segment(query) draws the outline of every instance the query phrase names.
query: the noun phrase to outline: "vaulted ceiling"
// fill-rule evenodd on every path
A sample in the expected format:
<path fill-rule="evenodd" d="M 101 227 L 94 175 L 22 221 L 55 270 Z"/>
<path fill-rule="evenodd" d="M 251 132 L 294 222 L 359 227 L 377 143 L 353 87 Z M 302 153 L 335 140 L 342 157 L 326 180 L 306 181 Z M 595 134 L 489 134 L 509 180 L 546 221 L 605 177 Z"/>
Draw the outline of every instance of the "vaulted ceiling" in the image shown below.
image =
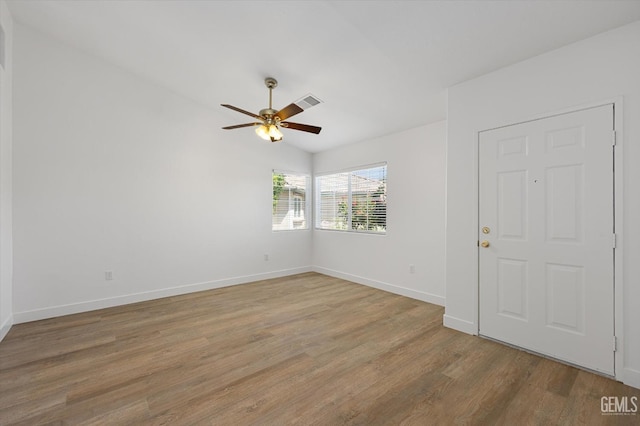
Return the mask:
<path fill-rule="evenodd" d="M 284 141 L 311 153 L 400 131 L 446 118 L 446 88 L 505 66 L 640 19 L 640 1 L 257 1 L 57 1 L 29 1 L 9 0 L 9 5 L 15 20 L 108 61 L 211 108 L 212 118 L 222 126 L 247 122 L 250 118 L 219 106 L 226 102 L 255 113 L 268 105 L 268 94 L 263 78 L 270 76 L 277 78 L 280 85 L 274 90 L 274 108 L 280 108 L 310 93 L 325 101 L 295 117 L 294 121 L 324 127 L 320 136 L 285 129 Z M 228 131 L 239 132 L 232 137 L 256 137 L 250 128 Z"/>

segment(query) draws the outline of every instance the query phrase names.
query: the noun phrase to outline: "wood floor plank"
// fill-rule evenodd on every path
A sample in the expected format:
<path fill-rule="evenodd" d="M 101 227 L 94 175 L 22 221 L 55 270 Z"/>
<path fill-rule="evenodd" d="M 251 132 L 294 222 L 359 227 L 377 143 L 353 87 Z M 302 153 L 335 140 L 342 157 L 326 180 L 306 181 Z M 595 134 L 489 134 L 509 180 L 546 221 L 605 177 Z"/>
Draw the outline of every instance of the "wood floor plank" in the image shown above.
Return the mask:
<path fill-rule="evenodd" d="M 307 273 L 94 311 L 14 326 L 0 344 L 0 425 L 98 424 L 103 425 L 368 425 L 486 424 L 505 425 L 640 424 L 640 415 L 607 416 L 600 413 L 601 396 L 640 397 L 640 391 L 615 381 L 480 338 L 442 327 L 443 308 L 316 273 Z"/>
<path fill-rule="evenodd" d="M 363 424 L 374 424 L 384 420 L 392 424 L 397 423 L 416 402 L 417 398 L 446 384 L 450 379 L 441 373 L 442 368 L 448 361 L 449 355 L 448 351 L 441 351 L 434 343 L 440 342 L 455 346 L 458 342 L 453 333 L 440 333 L 440 338 L 426 339 L 424 335 L 419 335 L 374 359 L 372 362 L 354 369 L 332 384 L 333 389 L 325 392 L 331 398 L 319 405 L 317 410 L 304 413 L 305 417 L 311 419 L 320 417 L 325 406 L 331 405 L 339 418 L 346 423 Z M 412 364 L 412 368 L 404 367 Z M 384 386 L 379 385 L 384 381 Z"/>
<path fill-rule="evenodd" d="M 311 357 L 302 353 L 260 370 L 212 391 L 206 391 L 192 397 L 186 402 L 190 408 L 187 412 L 180 407 L 175 406 L 171 409 L 156 416 L 156 420 L 164 420 L 169 417 L 173 422 L 179 422 L 185 424 L 194 424 L 214 417 L 217 424 L 235 424 L 241 419 L 243 424 L 260 419 L 256 410 L 263 406 L 276 406 L 282 403 L 281 395 L 278 391 L 274 398 L 270 398 L 270 390 L 276 387 L 285 387 L 288 379 L 312 367 L 313 361 Z M 262 392 L 255 392 L 256 388 Z"/>
<path fill-rule="evenodd" d="M 496 424 L 511 425 L 519 422 L 524 418 L 528 419 L 529 424 L 536 425 L 547 425 L 556 424 L 561 415 L 578 371 L 577 369 L 546 359 L 541 359 L 532 372 L 530 378 L 514 396 L 512 400 L 502 412 L 500 417 Z"/>

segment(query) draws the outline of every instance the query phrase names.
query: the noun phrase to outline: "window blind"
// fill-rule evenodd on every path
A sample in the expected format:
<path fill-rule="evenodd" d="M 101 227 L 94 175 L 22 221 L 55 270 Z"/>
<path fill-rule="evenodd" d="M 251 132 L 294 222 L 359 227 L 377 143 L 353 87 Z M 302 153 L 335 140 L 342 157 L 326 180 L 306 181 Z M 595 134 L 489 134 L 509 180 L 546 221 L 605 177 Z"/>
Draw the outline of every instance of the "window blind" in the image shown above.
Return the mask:
<path fill-rule="evenodd" d="M 386 209 L 387 166 L 385 164 L 372 167 L 356 169 L 338 173 L 317 176 L 315 180 L 316 184 L 316 215 L 315 228 L 321 229 L 362 232 L 386 233 L 387 220 Z"/>

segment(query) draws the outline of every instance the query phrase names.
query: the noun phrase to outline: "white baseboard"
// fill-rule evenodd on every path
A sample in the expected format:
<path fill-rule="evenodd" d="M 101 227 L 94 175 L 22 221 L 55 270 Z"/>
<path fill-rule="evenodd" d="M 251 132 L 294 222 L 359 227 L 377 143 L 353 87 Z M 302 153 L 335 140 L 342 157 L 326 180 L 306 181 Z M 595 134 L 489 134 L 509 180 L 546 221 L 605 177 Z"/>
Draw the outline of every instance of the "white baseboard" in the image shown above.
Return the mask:
<path fill-rule="evenodd" d="M 312 271 L 312 266 L 275 271 L 258 274 L 242 276 L 174 287 L 114 297 L 71 304 L 55 306 L 27 311 L 19 312 L 14 312 L 13 319 L 16 324 L 79 313 L 117 306 L 179 295 L 248 283 L 266 279 L 277 278 Z"/>
<path fill-rule="evenodd" d="M 343 279 L 389 292 L 441 306 L 445 306 L 445 299 L 444 297 L 399 286 L 351 274 L 333 270 L 326 268 L 313 266 L 313 271 L 330 276 Z"/>
<path fill-rule="evenodd" d="M 628 368 L 622 368 L 622 374 L 618 374 L 616 378 L 621 381 L 625 384 L 632 387 L 636 388 L 640 390 L 640 371 L 634 369 Z"/>
<path fill-rule="evenodd" d="M 472 322 L 454 317 L 445 314 L 443 317 L 443 326 L 450 328 L 469 334 L 474 335 L 478 335 L 478 328 L 476 324 Z"/>
<path fill-rule="evenodd" d="M 13 316 L 10 315 L 0 326 L 0 341 L 2 341 L 6 336 L 10 330 L 13 324 Z"/>

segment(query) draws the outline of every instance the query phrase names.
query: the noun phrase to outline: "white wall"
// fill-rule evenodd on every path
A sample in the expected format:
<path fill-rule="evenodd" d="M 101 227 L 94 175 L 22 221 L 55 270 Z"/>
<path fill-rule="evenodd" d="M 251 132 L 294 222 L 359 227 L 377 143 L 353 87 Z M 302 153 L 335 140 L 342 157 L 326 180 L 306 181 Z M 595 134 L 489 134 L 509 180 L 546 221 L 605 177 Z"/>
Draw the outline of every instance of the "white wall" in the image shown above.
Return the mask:
<path fill-rule="evenodd" d="M 271 169 L 311 172 L 311 155 L 286 145 L 266 143 L 248 132 L 223 132 L 220 111 L 208 109 L 89 55 L 73 49 L 22 25 L 15 25 L 14 126 L 14 319 L 21 322 L 91 309 L 310 270 L 312 231 L 277 233 L 271 232 Z M 105 281 L 105 271 L 113 271 L 113 281 Z"/>
<path fill-rule="evenodd" d="M 387 160 L 389 167 L 389 228 L 386 236 L 310 231 L 272 233 L 271 228 L 271 170 L 312 171 L 312 155 L 282 144 L 267 144 L 245 132 L 223 132 L 219 114 L 24 26 L 16 25 L 14 128 L 14 319 L 21 322 L 309 270 L 315 270 L 444 305 L 444 187 L 445 121 L 316 155 L 313 164 L 316 172 L 331 171 Z M 105 271 L 113 271 L 113 281 L 105 280 Z M 415 273 L 409 273 L 409 264 L 415 265 Z"/>
<path fill-rule="evenodd" d="M 500 70 L 449 89 L 447 167 L 447 218 L 446 305 L 445 324 L 470 333 L 477 333 L 477 153 L 477 131 L 522 121 L 574 107 L 607 100 L 622 96 L 624 105 L 623 130 L 617 149 L 621 156 L 624 169 L 623 214 L 616 217 L 624 217 L 621 245 L 623 268 L 616 278 L 623 286 L 623 302 L 616 307 L 618 315 L 622 307 L 623 335 L 619 337 L 622 350 L 622 365 L 616 365 L 619 379 L 640 388 L 640 261 L 640 183 L 640 61 L 640 21 L 565 47 Z"/>
<path fill-rule="evenodd" d="M 12 112 L 12 56 L 13 32 L 12 19 L 5 1 L 1 0 L 0 5 L 0 23 L 5 33 L 5 65 L 3 69 L 0 65 L 0 341 L 9 330 L 13 322 L 12 291 L 12 272 L 13 268 L 12 255 Z"/>
<path fill-rule="evenodd" d="M 446 125 L 444 121 L 372 140 L 316 154 L 313 159 L 314 173 L 319 174 L 387 161 L 388 171 L 388 190 L 387 235 L 381 235 L 314 230 L 314 249 L 313 264 L 317 271 L 444 306 L 444 266 L 445 156 Z M 409 264 L 415 265 L 415 274 L 410 274 Z"/>

